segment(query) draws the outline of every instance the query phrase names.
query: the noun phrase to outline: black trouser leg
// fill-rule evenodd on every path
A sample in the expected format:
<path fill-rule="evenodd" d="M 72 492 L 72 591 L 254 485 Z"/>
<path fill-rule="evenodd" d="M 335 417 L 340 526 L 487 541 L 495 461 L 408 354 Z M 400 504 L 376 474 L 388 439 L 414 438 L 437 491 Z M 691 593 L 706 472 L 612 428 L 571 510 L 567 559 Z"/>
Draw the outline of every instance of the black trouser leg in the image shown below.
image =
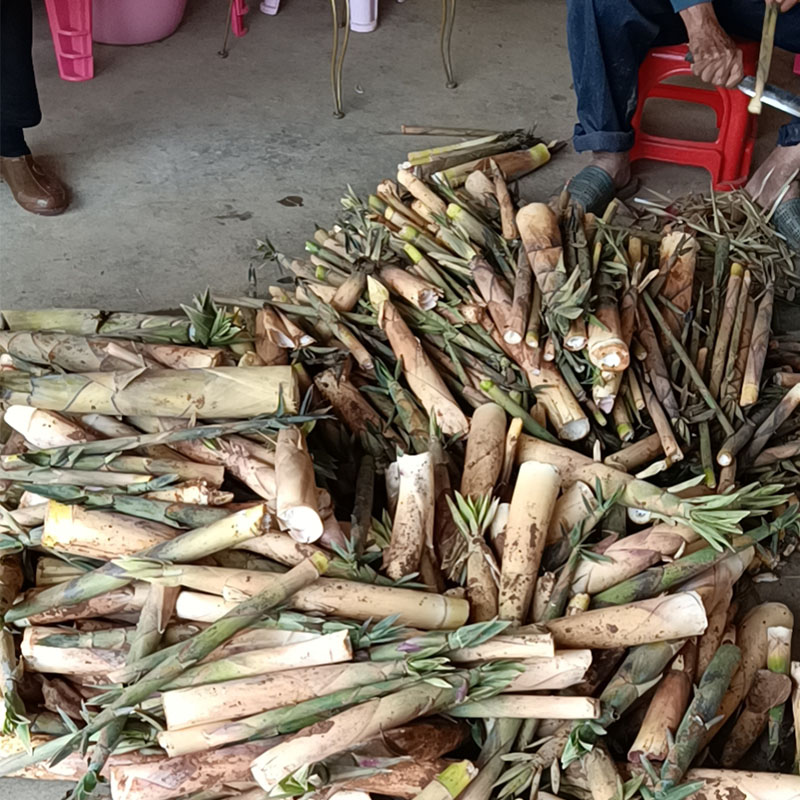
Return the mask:
<path fill-rule="evenodd" d="M 30 152 L 25 143 L 22 129 L 35 126 L 41 121 L 41 114 L 36 86 L 32 56 L 32 9 L 31 0 L 0 0 L 0 156 L 11 157 L 25 155 Z"/>

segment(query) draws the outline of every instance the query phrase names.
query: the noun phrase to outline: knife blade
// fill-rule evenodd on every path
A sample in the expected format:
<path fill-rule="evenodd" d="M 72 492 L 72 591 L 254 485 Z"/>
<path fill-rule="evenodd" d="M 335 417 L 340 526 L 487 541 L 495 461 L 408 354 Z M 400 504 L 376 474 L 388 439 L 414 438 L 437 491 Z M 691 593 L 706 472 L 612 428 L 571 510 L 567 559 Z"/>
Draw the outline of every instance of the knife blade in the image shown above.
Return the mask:
<path fill-rule="evenodd" d="M 800 97 L 797 96 L 779 87 L 773 85 L 767 84 L 764 89 L 762 96 L 762 102 L 796 117 L 800 116 Z M 751 97 L 755 95 L 755 78 L 752 76 L 745 76 L 737 86 L 738 90 Z"/>

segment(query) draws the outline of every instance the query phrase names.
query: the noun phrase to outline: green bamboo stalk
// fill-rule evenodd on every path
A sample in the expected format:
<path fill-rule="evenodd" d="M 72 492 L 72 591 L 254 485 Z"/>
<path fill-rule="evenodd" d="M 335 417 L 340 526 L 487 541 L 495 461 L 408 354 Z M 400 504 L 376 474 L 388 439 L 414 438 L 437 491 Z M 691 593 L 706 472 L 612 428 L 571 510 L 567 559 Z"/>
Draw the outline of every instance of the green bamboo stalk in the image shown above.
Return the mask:
<path fill-rule="evenodd" d="M 615 674 L 608 683 L 600 696 L 602 714 L 597 720 L 574 724 L 562 756 L 562 766 L 566 767 L 575 760 L 583 756 L 598 739 L 603 729 L 620 718 L 637 699 L 642 696 L 659 681 L 666 666 L 683 645 L 685 641 L 659 642 L 632 647 Z"/>
<path fill-rule="evenodd" d="M 595 595 L 592 601 L 592 608 L 600 608 L 622 604 L 656 596 L 661 593 L 676 587 L 709 569 L 734 552 L 740 552 L 752 547 L 760 539 L 770 534 L 768 528 L 755 539 L 751 535 L 734 537 L 730 544 L 730 548 L 721 551 L 709 546 L 670 562 L 650 568 Z"/>
<path fill-rule="evenodd" d="M 369 659 L 375 661 L 392 661 L 398 659 L 426 659 L 445 654 L 449 651 L 477 646 L 489 640 L 507 628 L 509 623 L 505 621 L 491 620 L 463 626 L 455 631 L 433 631 L 406 638 L 400 641 L 385 644 L 369 649 Z"/>
<path fill-rule="evenodd" d="M 558 444 L 558 440 L 550 434 L 547 430 L 537 423 L 525 409 L 516 403 L 501 389 L 489 380 L 482 380 L 479 387 L 491 400 L 499 405 L 511 416 L 522 419 L 524 429 L 532 436 L 554 444 Z"/>
<path fill-rule="evenodd" d="M 789 675 L 791 666 L 791 645 L 792 629 L 784 627 L 767 628 L 768 648 L 767 668 L 772 672 Z M 781 729 L 785 711 L 785 702 L 770 709 L 768 719 L 768 758 L 772 759 L 779 745 Z"/>
<path fill-rule="evenodd" d="M 101 311 L 97 309 L 44 309 L 40 310 L 1 310 L 0 315 L 5 322 L 5 327 L 12 331 L 29 330 L 35 331 L 50 330 L 77 335 L 119 336 L 147 341 L 170 342 L 177 344 L 193 344 L 190 321 L 186 317 Z"/>
<path fill-rule="evenodd" d="M 53 740 L 35 749 L 33 753 L 9 757 L 0 761 L 0 776 L 10 774 L 29 764 L 70 753 L 96 733 L 115 720 L 122 710 L 134 707 L 177 677 L 188 667 L 200 661 L 237 633 L 257 622 L 271 609 L 283 603 L 294 593 L 316 580 L 327 568 L 327 559 L 318 553 L 277 578 L 275 583 L 264 591 L 238 604 L 219 620 L 180 645 L 178 651 L 166 656 L 161 662 L 135 683 L 124 688 L 117 698 L 76 734 Z"/>
<path fill-rule="evenodd" d="M 683 777 L 697 753 L 706 734 L 709 723 L 715 718 L 723 696 L 730 684 L 731 679 L 741 660 L 741 650 L 734 645 L 724 644 L 718 649 L 701 678 L 692 700 L 674 737 L 674 741 L 662 766 L 659 787 L 663 791 L 667 791 L 675 786 Z"/>
<path fill-rule="evenodd" d="M 192 504 L 173 503 L 132 495 L 86 489 L 75 485 L 23 485 L 21 489 L 68 505 L 79 504 L 89 509 L 106 509 L 176 527 L 197 528 L 212 524 L 230 515 L 227 509 L 218 507 Z"/>
<path fill-rule="evenodd" d="M 710 427 L 708 421 L 704 420 L 699 425 L 701 461 L 703 468 L 705 480 L 705 485 L 710 488 L 716 488 L 717 482 L 714 467 L 714 461 L 711 448 Z"/>
<path fill-rule="evenodd" d="M 706 372 L 710 372 L 711 358 L 714 350 L 719 322 L 720 306 L 722 286 L 729 259 L 730 247 L 730 240 L 727 236 L 723 236 L 716 242 L 714 257 L 714 266 L 711 299 L 711 304 L 707 331 L 706 344 L 708 355 L 706 362 Z"/>
<path fill-rule="evenodd" d="M 36 457 L 36 462 L 42 466 L 56 467 L 71 464 L 74 459 L 97 455 L 105 455 L 135 449 L 146 446 L 163 445 L 200 440 L 213 440 L 230 434 L 248 434 L 273 432 L 290 425 L 301 425 L 311 421 L 314 416 L 304 415 L 295 416 L 265 416 L 225 423 L 201 425 L 133 436 L 128 436 L 105 439 L 53 448 L 32 451 L 31 455 Z"/>
<path fill-rule="evenodd" d="M 190 531 L 146 549 L 132 558 L 168 562 L 192 562 L 233 546 L 258 534 L 266 511 L 264 504 L 237 512 L 207 526 Z M 9 609 L 6 615 L 7 621 L 12 622 L 46 611 L 53 607 L 72 606 L 131 583 L 135 578 L 126 565 L 127 559 L 121 559 L 116 563 L 110 562 L 64 584 L 50 587 Z"/>
<path fill-rule="evenodd" d="M 205 726 L 203 733 L 204 749 L 210 749 L 246 740 L 270 738 L 275 736 L 294 733 L 323 720 L 352 706 L 405 689 L 423 680 L 435 679 L 449 674 L 433 672 L 409 675 L 341 690 L 292 705 L 272 709 L 236 720 L 224 722 L 217 727 Z M 191 748 L 183 752 L 193 752 L 200 748 Z"/>
<path fill-rule="evenodd" d="M 682 361 L 687 372 L 706 403 L 712 410 L 727 436 L 734 434 L 734 429 L 716 400 L 711 393 L 683 347 L 671 331 L 651 296 L 646 291 L 641 295 L 648 308 L 675 352 Z"/>

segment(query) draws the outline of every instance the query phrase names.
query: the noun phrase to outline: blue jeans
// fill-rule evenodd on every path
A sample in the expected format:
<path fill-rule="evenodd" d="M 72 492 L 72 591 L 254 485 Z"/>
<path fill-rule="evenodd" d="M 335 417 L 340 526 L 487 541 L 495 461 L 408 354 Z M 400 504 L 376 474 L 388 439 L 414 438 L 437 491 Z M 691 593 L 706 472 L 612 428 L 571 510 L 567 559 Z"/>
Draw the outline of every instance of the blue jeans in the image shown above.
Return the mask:
<path fill-rule="evenodd" d="M 576 151 L 626 152 L 633 147 L 634 134 L 630 123 L 636 108 L 638 70 L 648 51 L 654 47 L 687 42 L 687 34 L 681 18 L 673 10 L 669 0 L 568 0 L 568 42 L 577 106 L 578 123 L 575 127 L 573 143 Z M 720 24 L 732 37 L 760 41 L 765 0 L 718 0 L 714 5 Z M 775 46 L 795 53 L 800 52 L 800 3 L 787 12 L 779 15 L 775 38 Z M 778 144 L 788 146 L 800 143 L 800 118 L 781 127 Z"/>

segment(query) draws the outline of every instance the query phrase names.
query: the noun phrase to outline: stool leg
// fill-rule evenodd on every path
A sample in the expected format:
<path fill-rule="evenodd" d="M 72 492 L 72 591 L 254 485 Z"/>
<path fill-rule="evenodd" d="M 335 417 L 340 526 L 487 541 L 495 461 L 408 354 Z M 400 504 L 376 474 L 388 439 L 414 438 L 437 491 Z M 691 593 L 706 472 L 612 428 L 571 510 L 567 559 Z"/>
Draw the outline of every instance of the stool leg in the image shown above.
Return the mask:
<path fill-rule="evenodd" d="M 745 165 L 744 160 L 746 145 L 752 135 L 751 116 L 747 110 L 748 101 L 746 96 L 737 90 L 719 89 L 727 106 L 725 114 L 726 124 L 724 130 L 720 130 L 718 141 L 722 144 L 723 158 L 720 183 L 725 184 L 731 189 L 746 179 L 749 162 Z"/>

